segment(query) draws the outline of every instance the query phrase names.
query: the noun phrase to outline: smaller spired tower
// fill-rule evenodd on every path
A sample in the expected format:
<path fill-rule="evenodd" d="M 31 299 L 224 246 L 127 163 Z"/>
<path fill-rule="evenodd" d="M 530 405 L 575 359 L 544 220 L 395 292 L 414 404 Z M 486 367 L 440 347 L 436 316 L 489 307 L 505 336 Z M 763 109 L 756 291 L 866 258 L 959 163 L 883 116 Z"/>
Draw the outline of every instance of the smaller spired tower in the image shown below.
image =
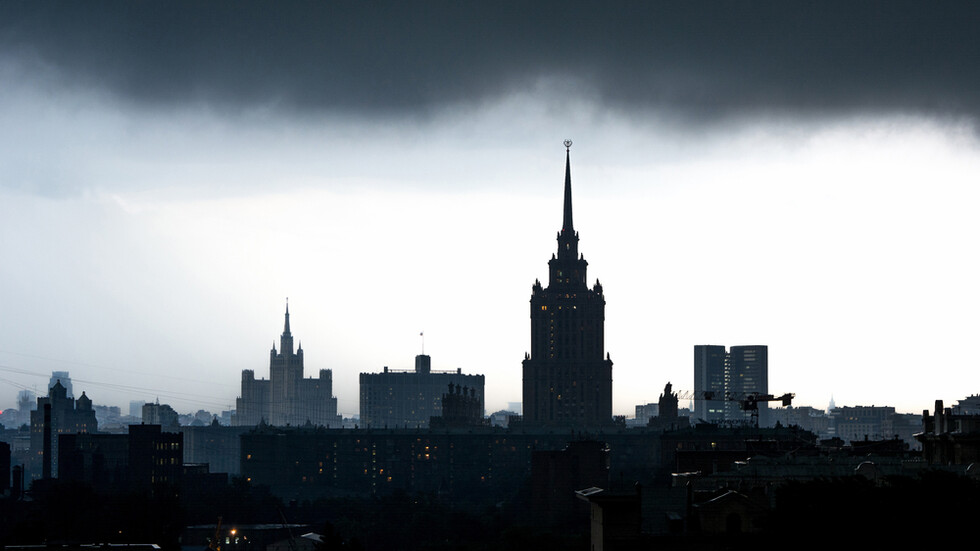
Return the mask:
<path fill-rule="evenodd" d="M 605 301 L 602 288 L 598 281 L 589 290 L 586 273 L 587 262 L 578 251 L 579 236 L 573 226 L 569 149 L 571 141 L 565 140 L 566 158 L 562 228 L 557 236 L 558 250 L 549 262 L 549 284 L 545 289 L 538 280 L 532 287 L 531 308 L 531 350 L 523 362 L 523 398 L 524 422 L 527 426 L 584 429 L 606 426 L 612 422 L 612 362 L 604 351 L 604 311 Z"/>
<path fill-rule="evenodd" d="M 301 345 L 294 353 L 293 338 L 290 329 L 288 302 L 286 303 L 284 329 L 280 339 L 280 346 L 278 354 L 274 344 L 270 352 L 270 365 L 271 399 L 268 423 L 276 425 L 304 423 L 307 418 L 298 411 L 295 397 L 299 396 L 304 373 L 303 351 Z"/>
<path fill-rule="evenodd" d="M 342 420 L 337 413 L 337 399 L 332 394 L 332 370 L 320 369 L 318 378 L 304 378 L 304 352 L 301 345 L 294 351 L 293 338 L 290 328 L 290 316 L 287 303 L 286 307 L 284 328 L 280 338 L 279 351 L 274 344 L 270 352 L 270 378 L 257 380 L 253 370 L 242 370 L 242 394 L 236 401 L 236 412 L 232 419 L 232 424 L 238 426 L 254 426 L 263 422 L 277 426 L 310 424 L 319 426 L 340 427 Z"/>

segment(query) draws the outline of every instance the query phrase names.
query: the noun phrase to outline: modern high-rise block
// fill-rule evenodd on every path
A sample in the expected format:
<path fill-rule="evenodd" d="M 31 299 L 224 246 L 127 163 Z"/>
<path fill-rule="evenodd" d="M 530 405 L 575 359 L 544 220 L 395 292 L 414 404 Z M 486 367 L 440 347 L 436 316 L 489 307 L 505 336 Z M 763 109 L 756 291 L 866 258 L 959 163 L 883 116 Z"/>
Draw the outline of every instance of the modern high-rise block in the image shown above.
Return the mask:
<path fill-rule="evenodd" d="M 725 376 L 727 368 L 728 356 L 724 346 L 710 345 L 694 345 L 694 389 L 699 398 L 708 393 L 721 397 L 725 391 Z M 720 401 L 697 399 L 694 403 L 694 415 L 695 419 L 713 423 L 725 420 L 724 402 Z"/>
<path fill-rule="evenodd" d="M 726 379 L 726 389 L 731 393 L 736 395 L 759 394 L 768 394 L 768 347 L 764 345 L 753 345 L 749 346 L 732 346 L 729 350 L 729 367 Z M 726 403 L 727 409 L 726 418 L 731 421 L 751 421 L 751 412 L 741 410 L 739 402 L 730 401 Z M 758 402 L 759 426 L 769 426 L 769 409 L 768 402 Z"/>
<path fill-rule="evenodd" d="M 530 301 L 531 335 L 531 349 L 523 361 L 523 423 L 531 427 L 587 428 L 604 426 L 612 423 L 612 361 L 604 351 L 604 312 L 605 302 L 602 287 L 597 280 L 591 290 L 587 284 L 587 262 L 578 250 L 579 236 L 573 226 L 569 152 L 566 148 L 563 217 L 562 227 L 557 236 L 558 250 L 549 262 L 549 284 L 544 288 L 539 280 L 534 282 Z"/>
<path fill-rule="evenodd" d="M 281 336 L 279 351 L 273 346 L 270 353 L 270 379 L 255 380 L 254 370 L 243 370 L 241 396 L 236 401 L 236 413 L 232 419 L 232 425 L 251 426 L 264 422 L 276 426 L 311 424 L 315 426 L 340 427 L 343 421 L 337 413 L 337 398 L 332 395 L 332 370 L 319 370 L 319 378 L 304 378 L 304 353 L 301 345 L 294 351 L 292 335 L 290 329 L 289 310 L 286 306 L 284 330 Z"/>
<path fill-rule="evenodd" d="M 695 418 L 706 422 L 751 422 L 751 413 L 741 409 L 740 397 L 751 394 L 768 394 L 768 350 L 767 345 L 733 346 L 726 352 L 725 346 L 711 345 L 695 345 L 694 350 L 694 389 L 697 396 L 695 402 Z M 768 402 L 758 402 L 759 420 L 760 426 L 769 426 Z M 717 400 L 704 400 L 707 393 L 713 393 Z"/>

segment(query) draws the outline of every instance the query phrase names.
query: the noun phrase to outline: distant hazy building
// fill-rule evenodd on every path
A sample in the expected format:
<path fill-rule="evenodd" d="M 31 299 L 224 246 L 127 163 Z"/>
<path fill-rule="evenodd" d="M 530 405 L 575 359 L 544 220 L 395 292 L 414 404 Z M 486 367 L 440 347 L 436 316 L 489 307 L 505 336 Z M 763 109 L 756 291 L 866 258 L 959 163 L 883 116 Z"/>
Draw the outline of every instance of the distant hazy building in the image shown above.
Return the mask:
<path fill-rule="evenodd" d="M 332 391 L 332 371 L 328 369 L 320 370 L 318 378 L 304 378 L 304 354 L 301 343 L 295 353 L 290 328 L 288 305 L 286 306 L 284 330 L 281 336 L 279 352 L 274 345 L 270 353 L 270 379 L 255 380 L 254 370 L 243 370 L 241 395 L 236 401 L 236 413 L 232 418 L 232 424 L 238 426 L 254 426 L 263 421 L 274 426 L 313 424 L 317 426 L 340 427 L 343 419 L 337 414 L 337 400 Z"/>
<path fill-rule="evenodd" d="M 133 400 L 129 402 L 129 416 L 139 419 L 142 415 L 142 408 L 146 403 L 146 401 L 140 400 Z"/>
<path fill-rule="evenodd" d="M 20 390 L 17 396 L 17 408 L 9 408 L 0 412 L 0 424 L 4 425 L 7 429 L 18 429 L 21 425 L 30 423 L 30 413 L 36 406 L 36 395 L 33 391 L 27 390 Z"/>
<path fill-rule="evenodd" d="M 53 371 L 48 386 L 49 391 L 59 380 L 62 386 L 66 389 L 66 393 L 68 398 L 74 399 L 72 384 L 68 371 Z"/>
<path fill-rule="evenodd" d="M 726 352 L 725 347 L 716 345 L 695 345 L 694 350 L 694 389 L 696 394 L 695 407 L 695 417 L 700 420 L 710 422 L 750 422 L 752 413 L 742 410 L 738 397 L 752 393 L 768 394 L 768 350 L 766 345 L 734 346 Z M 768 402 L 758 402 L 759 426 L 768 426 L 772 423 L 769 414 Z M 712 392 L 717 399 L 711 400 L 703 399 Z"/>
<path fill-rule="evenodd" d="M 96 405 L 93 408 L 99 424 L 105 430 L 106 427 L 111 426 L 120 426 L 121 422 L 121 411 L 118 406 Z"/>
<path fill-rule="evenodd" d="M 659 416 L 659 403 L 649 403 L 648 404 L 638 405 L 635 406 L 635 412 L 633 425 L 642 426 L 646 426 L 651 418 Z"/>
<path fill-rule="evenodd" d="M 823 438 L 829 437 L 828 429 L 832 418 L 822 410 L 807 406 L 788 406 L 786 407 L 776 407 L 770 409 L 770 416 L 773 423 L 778 422 L 780 425 L 789 427 L 796 426 L 814 433 Z"/>
<path fill-rule="evenodd" d="M 179 429 L 179 415 L 169 404 L 152 403 L 144 404 L 142 408 L 142 420 L 143 424 L 152 425 L 160 425 L 164 431 L 173 431 Z"/>
<path fill-rule="evenodd" d="M 835 408 L 832 416 L 834 423 L 836 436 L 840 438 L 846 443 L 863 439 L 879 440 L 892 438 L 896 433 L 894 424 L 896 413 L 895 408 L 890 406 L 847 406 Z"/>
<path fill-rule="evenodd" d="M 484 400 L 484 375 L 463 375 L 461 369 L 450 371 L 432 371 L 429 355 L 418 355 L 415 359 L 415 370 L 391 370 L 386 366 L 382 373 L 360 373 L 360 426 L 365 427 L 428 427 L 430 418 L 442 415 L 442 397 L 450 384 L 463 388 L 479 402 L 482 416 Z"/>
<path fill-rule="evenodd" d="M 36 408 L 36 399 L 37 397 L 34 391 L 28 390 L 22 390 L 18 392 L 17 401 L 18 409 L 23 412 L 28 412 Z"/>
<path fill-rule="evenodd" d="M 509 410 L 498 410 L 490 415 L 490 423 L 492 426 L 506 428 L 509 426 L 510 418 L 519 417 L 519 413 L 517 411 Z"/>

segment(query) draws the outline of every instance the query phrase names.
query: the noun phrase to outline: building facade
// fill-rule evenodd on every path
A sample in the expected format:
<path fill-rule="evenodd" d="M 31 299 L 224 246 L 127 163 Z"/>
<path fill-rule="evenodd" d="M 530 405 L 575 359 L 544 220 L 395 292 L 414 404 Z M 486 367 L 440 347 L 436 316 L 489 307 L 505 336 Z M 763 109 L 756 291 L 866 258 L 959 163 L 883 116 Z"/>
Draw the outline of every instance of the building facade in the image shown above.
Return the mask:
<path fill-rule="evenodd" d="M 928 410 L 923 411 L 922 421 L 923 431 L 915 436 L 922 444 L 922 456 L 931 466 L 960 466 L 965 469 L 972 469 L 980 460 L 980 415 L 959 413 L 953 408 L 943 408 L 943 400 L 936 400 L 934 415 L 930 415 Z"/>
<path fill-rule="evenodd" d="M 385 366 L 383 373 L 361 373 L 359 378 L 360 386 L 360 426 L 377 428 L 392 427 L 424 428 L 429 426 L 430 418 L 441 416 L 443 411 L 442 401 L 449 384 L 464 390 L 477 402 L 481 418 L 484 410 L 484 375 L 463 375 L 460 368 L 450 371 L 432 371 L 431 366 L 431 357 L 423 354 L 415 356 L 415 370 L 392 370 Z"/>
<path fill-rule="evenodd" d="M 442 410 L 441 416 L 430 418 L 430 428 L 458 428 L 490 426 L 490 420 L 484 416 L 484 409 L 483 400 L 476 397 L 476 388 L 462 388 L 458 385 L 449 384 L 447 390 L 442 396 L 441 402 Z"/>
<path fill-rule="evenodd" d="M 130 426 L 127 434 L 69 434 L 60 436 L 59 453 L 60 479 L 84 481 L 102 488 L 128 489 L 149 488 L 158 485 L 173 485 L 179 482 L 183 466 L 183 434 L 163 431 L 159 425 L 142 424 Z"/>
<path fill-rule="evenodd" d="M 332 370 L 320 370 L 318 378 L 304 378 L 304 354 L 301 345 L 294 352 L 293 339 L 290 329 L 288 305 L 286 306 L 284 329 L 280 339 L 280 347 L 277 351 L 274 345 L 270 353 L 270 378 L 256 380 L 253 370 L 243 370 L 241 396 L 236 401 L 236 411 L 231 424 L 239 426 L 253 426 L 263 422 L 276 426 L 312 424 L 316 426 L 341 427 L 342 419 L 337 413 L 337 399 L 332 392 Z"/>
<path fill-rule="evenodd" d="M 835 430 L 834 434 L 846 443 L 868 439 L 875 440 L 890 438 L 896 435 L 894 423 L 896 412 L 895 408 L 891 406 L 859 406 L 845 406 L 836 408 L 833 413 L 832 420 Z"/>
<path fill-rule="evenodd" d="M 557 235 L 558 251 L 549 262 L 549 284 L 544 288 L 539 280 L 534 283 L 530 302 L 531 334 L 531 349 L 523 361 L 523 423 L 529 427 L 582 428 L 608 426 L 612 421 L 612 361 L 604 351 L 604 313 L 605 301 L 602 288 L 598 280 L 590 290 L 587 284 L 587 262 L 578 250 L 579 236 L 573 225 L 569 152 L 566 148 L 563 218 L 562 229 Z"/>
<path fill-rule="evenodd" d="M 980 415 L 980 395 L 971 395 L 966 398 L 959 400 L 954 407 L 955 412 L 960 415 Z"/>
<path fill-rule="evenodd" d="M 627 420 L 627 426 L 646 426 L 651 418 L 656 418 L 659 414 L 659 403 L 648 403 L 646 404 L 636 405 L 634 409 L 634 417 L 633 421 Z"/>
<path fill-rule="evenodd" d="M 160 425 L 165 430 L 176 430 L 179 426 L 179 415 L 170 405 L 157 403 L 147 403 L 143 404 L 141 417 L 142 423 L 149 425 Z"/>
<path fill-rule="evenodd" d="M 451 503 L 480 508 L 519 499 L 520 494 L 528 490 L 534 452 L 565 449 L 580 439 L 569 432 L 508 430 L 486 426 L 442 429 L 390 428 L 329 429 L 260 427 L 241 434 L 241 476 L 252 484 L 269 486 L 274 495 L 288 500 L 350 495 L 353 491 L 383 495 L 397 490 L 422 494 L 437 494 Z M 660 470 L 661 432 L 648 429 L 618 430 L 614 427 L 600 439 L 609 448 L 608 471 L 627 481 L 640 479 Z"/>
<path fill-rule="evenodd" d="M 728 356 L 725 346 L 711 345 L 694 345 L 694 390 L 699 398 L 708 393 L 713 393 L 717 396 L 723 396 L 725 391 L 725 381 L 728 364 Z M 694 403 L 694 415 L 696 419 L 711 423 L 725 421 L 724 401 L 697 399 Z"/>
<path fill-rule="evenodd" d="M 749 346 L 732 346 L 729 350 L 729 366 L 726 376 L 726 391 L 733 395 L 768 394 L 768 347 L 764 345 L 753 345 Z M 751 422 L 751 412 L 742 410 L 740 402 L 730 400 L 725 402 L 727 421 Z M 771 426 L 768 402 L 758 402 L 758 419 L 760 426 Z"/>
<path fill-rule="evenodd" d="M 30 413 L 30 445 L 31 461 L 30 470 L 35 477 L 44 471 L 39 468 L 47 459 L 50 476 L 58 476 L 58 438 L 60 434 L 93 433 L 98 431 L 98 424 L 92 402 L 84 393 L 76 400 L 67 396 L 67 389 L 57 380 L 49 390 L 48 397 L 37 397 L 37 409 Z M 45 451 L 50 449 L 50 456 L 45 458 Z"/>

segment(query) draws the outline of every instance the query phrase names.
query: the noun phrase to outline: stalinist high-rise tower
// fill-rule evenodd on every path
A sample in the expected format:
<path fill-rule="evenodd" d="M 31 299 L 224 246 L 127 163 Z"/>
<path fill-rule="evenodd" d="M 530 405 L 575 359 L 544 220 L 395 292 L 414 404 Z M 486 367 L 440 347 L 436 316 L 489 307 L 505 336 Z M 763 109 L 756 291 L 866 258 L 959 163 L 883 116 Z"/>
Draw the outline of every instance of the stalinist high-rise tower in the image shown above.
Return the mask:
<path fill-rule="evenodd" d="M 270 378 L 256 380 L 254 370 L 242 370 L 242 394 L 236 401 L 236 412 L 231 424 L 239 426 L 253 426 L 263 422 L 277 426 L 298 426 L 309 423 L 315 426 L 340 427 L 343 419 L 337 413 L 337 399 L 332 392 L 332 370 L 320 369 L 318 378 L 304 378 L 304 352 L 301 344 L 294 351 L 293 338 L 290 328 L 289 309 L 286 305 L 284 327 L 278 352 L 274 343 L 270 353 Z"/>
<path fill-rule="evenodd" d="M 579 428 L 585 429 L 612 424 L 612 362 L 604 351 L 604 295 L 599 281 L 589 290 L 586 273 L 587 262 L 578 251 L 579 237 L 573 226 L 569 148 L 572 142 L 566 141 L 563 223 L 557 237 L 558 251 L 549 262 L 549 282 L 546 288 L 537 280 L 531 290 L 531 350 L 523 362 L 523 412 L 525 425 L 531 427 Z"/>

